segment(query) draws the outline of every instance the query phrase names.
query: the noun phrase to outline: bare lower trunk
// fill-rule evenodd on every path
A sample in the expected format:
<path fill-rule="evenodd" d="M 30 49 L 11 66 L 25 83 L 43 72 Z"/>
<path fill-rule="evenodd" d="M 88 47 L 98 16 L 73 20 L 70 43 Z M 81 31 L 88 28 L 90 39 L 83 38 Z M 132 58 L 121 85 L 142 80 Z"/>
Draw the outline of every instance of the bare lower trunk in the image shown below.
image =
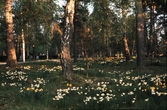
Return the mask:
<path fill-rule="evenodd" d="M 17 67 L 17 63 L 16 52 L 14 42 L 13 28 L 13 24 L 12 9 L 12 0 L 7 0 L 6 3 L 5 10 L 6 8 L 5 12 L 6 10 L 5 14 L 6 18 L 7 30 L 7 56 L 8 56 L 6 64 L 8 66 L 11 68 L 13 68 Z"/>
<path fill-rule="evenodd" d="M 123 38 L 125 53 L 126 61 L 129 62 L 130 60 L 130 50 L 129 49 L 127 40 L 125 34 Z"/>
<path fill-rule="evenodd" d="M 86 53 L 86 67 L 87 73 L 86 77 L 88 78 L 89 76 L 88 72 L 89 68 L 89 64 L 88 57 L 88 53 Z"/>
<path fill-rule="evenodd" d="M 64 75 L 68 80 L 72 80 L 73 71 L 72 62 L 70 54 L 70 46 L 66 47 L 67 46 L 62 46 L 61 60 L 62 66 L 62 71 Z"/>

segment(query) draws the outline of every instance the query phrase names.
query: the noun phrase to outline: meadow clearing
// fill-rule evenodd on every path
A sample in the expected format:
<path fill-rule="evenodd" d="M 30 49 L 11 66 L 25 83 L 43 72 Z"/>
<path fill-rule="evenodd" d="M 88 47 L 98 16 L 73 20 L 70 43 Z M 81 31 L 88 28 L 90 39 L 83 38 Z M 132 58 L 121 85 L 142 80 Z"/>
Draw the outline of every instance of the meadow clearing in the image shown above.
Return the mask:
<path fill-rule="evenodd" d="M 152 66 L 149 60 L 146 61 L 146 65 L 147 71 L 140 71 L 136 70 L 136 61 L 135 57 L 132 62 L 125 62 L 124 58 L 115 58 L 111 57 L 107 58 L 98 58 L 94 59 L 88 58 L 89 68 L 86 68 L 86 61 L 80 59 L 77 63 L 73 63 L 74 79 L 73 81 L 69 81 L 64 78 L 61 72 L 61 66 L 60 62 L 52 61 L 53 60 L 47 61 L 21 63 L 18 68 L 14 70 L 10 70 L 3 65 L 0 65 L 0 110 L 44 110 L 67 109 L 167 109 L 167 86 L 166 59 L 162 58 L 161 57 L 161 61 L 157 66 L 155 62 Z"/>

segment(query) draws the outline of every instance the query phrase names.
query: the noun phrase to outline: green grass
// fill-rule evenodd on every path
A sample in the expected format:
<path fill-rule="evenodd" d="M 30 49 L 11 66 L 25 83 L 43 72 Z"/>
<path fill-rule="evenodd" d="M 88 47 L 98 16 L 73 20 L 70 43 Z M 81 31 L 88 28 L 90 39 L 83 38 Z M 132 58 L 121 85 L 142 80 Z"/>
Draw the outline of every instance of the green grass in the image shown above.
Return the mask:
<path fill-rule="evenodd" d="M 70 82 L 65 79 L 62 74 L 61 71 L 60 63 L 52 61 L 40 62 L 34 62 L 24 63 L 20 64 L 16 70 L 10 70 L 1 64 L 0 69 L 0 106 L 0 110 L 44 110 L 67 109 L 127 109 L 167 109 L 166 103 L 167 103 L 167 86 L 166 62 L 165 58 L 161 58 L 162 62 L 158 65 L 155 64 L 155 61 L 152 66 L 149 59 L 146 62 L 146 67 L 149 71 L 140 72 L 136 70 L 136 61 L 130 62 L 120 62 L 121 59 L 113 59 L 109 60 L 89 60 L 90 68 L 86 69 L 85 61 L 81 60 L 76 63 L 73 63 L 75 79 Z"/>

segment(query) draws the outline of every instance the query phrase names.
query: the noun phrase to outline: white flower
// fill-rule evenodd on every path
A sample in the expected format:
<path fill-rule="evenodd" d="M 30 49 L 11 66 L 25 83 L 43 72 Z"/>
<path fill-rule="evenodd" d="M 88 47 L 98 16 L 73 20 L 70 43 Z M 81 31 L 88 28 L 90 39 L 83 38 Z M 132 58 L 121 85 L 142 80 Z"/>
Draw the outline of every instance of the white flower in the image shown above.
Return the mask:
<path fill-rule="evenodd" d="M 97 90 L 101 90 L 101 87 L 98 87 Z"/>
<path fill-rule="evenodd" d="M 104 88 L 107 86 L 104 84 L 101 86 Z"/>
<path fill-rule="evenodd" d="M 138 86 L 142 85 L 140 84 L 142 83 L 138 83 Z"/>
<path fill-rule="evenodd" d="M 97 100 L 97 98 L 95 97 L 93 97 L 93 100 Z"/>
<path fill-rule="evenodd" d="M 31 84 L 31 88 L 35 87 L 33 86 L 35 85 Z"/>
<path fill-rule="evenodd" d="M 100 89 L 103 91 L 101 92 L 105 92 L 105 88 Z"/>
<path fill-rule="evenodd" d="M 125 94 L 124 91 L 121 95 L 122 96 L 126 95 Z"/>
<path fill-rule="evenodd" d="M 130 74 L 131 72 L 130 71 L 126 71 L 126 74 Z"/>
<path fill-rule="evenodd" d="M 132 103 L 135 103 L 135 100 L 132 100 Z"/>
<path fill-rule="evenodd" d="M 39 88 L 41 86 L 39 84 L 35 84 L 35 87 Z"/>
<path fill-rule="evenodd" d="M 99 101 L 101 102 L 105 99 L 101 99 Z"/>
<path fill-rule="evenodd" d="M 72 91 L 76 91 L 77 90 L 76 87 L 71 88 Z"/>
<path fill-rule="evenodd" d="M 161 93 L 160 92 L 156 92 L 158 96 L 161 96 Z"/>
<path fill-rule="evenodd" d="M 87 98 L 92 99 L 92 97 L 90 96 Z"/>
<path fill-rule="evenodd" d="M 126 76 L 126 79 L 130 80 L 130 76 Z"/>
<path fill-rule="evenodd" d="M 97 86 L 100 86 L 100 83 L 98 81 Z"/>
<path fill-rule="evenodd" d="M 129 86 L 132 86 L 132 83 L 129 83 Z"/>
<path fill-rule="evenodd" d="M 147 82 L 143 82 L 144 85 L 147 85 Z"/>
<path fill-rule="evenodd" d="M 16 83 L 10 83 L 10 86 L 16 86 Z"/>
<path fill-rule="evenodd" d="M 149 98 L 148 98 L 144 100 L 147 101 L 145 102 L 149 101 Z"/>
<path fill-rule="evenodd" d="M 139 90 L 141 90 L 141 86 L 140 85 Z"/>
<path fill-rule="evenodd" d="M 81 95 L 81 92 L 76 92 L 80 95 Z"/>
<path fill-rule="evenodd" d="M 155 91 L 152 90 L 151 93 L 153 95 L 157 94 L 155 92 Z"/>
<path fill-rule="evenodd" d="M 20 89 L 20 92 L 23 92 L 23 89 Z"/>
<path fill-rule="evenodd" d="M 123 83 L 120 85 L 124 86 L 125 85 L 126 87 L 125 82 L 121 82 Z"/>
<path fill-rule="evenodd" d="M 107 101 L 110 101 L 110 97 L 108 96 L 105 97 Z"/>
<path fill-rule="evenodd" d="M 101 96 L 105 96 L 104 92 L 103 94 L 102 92 Z"/>
<path fill-rule="evenodd" d="M 167 92 L 163 92 L 163 95 L 167 95 Z"/>
<path fill-rule="evenodd" d="M 88 98 L 87 96 L 85 101 L 89 102 L 90 100 L 89 96 Z"/>
<path fill-rule="evenodd" d="M 3 86 L 7 85 L 6 84 L 6 82 L 0 84 Z"/>
<path fill-rule="evenodd" d="M 100 100 L 104 98 L 103 97 L 99 97 Z"/>
<path fill-rule="evenodd" d="M 135 93 L 131 91 L 127 94 L 130 95 L 134 94 Z"/>
<path fill-rule="evenodd" d="M 64 91 L 61 89 L 57 89 L 57 93 L 58 92 Z"/>
<path fill-rule="evenodd" d="M 63 96 L 62 95 L 58 95 L 59 100 L 60 99 L 63 99 Z"/>

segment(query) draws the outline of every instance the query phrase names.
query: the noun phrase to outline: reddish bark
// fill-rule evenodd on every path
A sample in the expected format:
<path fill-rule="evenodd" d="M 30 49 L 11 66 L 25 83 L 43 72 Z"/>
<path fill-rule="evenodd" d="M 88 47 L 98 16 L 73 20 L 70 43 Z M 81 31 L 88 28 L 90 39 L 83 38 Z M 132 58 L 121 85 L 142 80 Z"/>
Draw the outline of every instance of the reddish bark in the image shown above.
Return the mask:
<path fill-rule="evenodd" d="M 13 28 L 13 24 L 12 9 L 12 0 L 8 0 L 6 1 L 5 12 L 6 19 L 7 29 L 7 58 L 8 56 L 7 60 L 6 65 L 10 67 L 10 68 L 14 68 L 17 67 L 17 60 L 15 47 L 14 42 Z"/>

